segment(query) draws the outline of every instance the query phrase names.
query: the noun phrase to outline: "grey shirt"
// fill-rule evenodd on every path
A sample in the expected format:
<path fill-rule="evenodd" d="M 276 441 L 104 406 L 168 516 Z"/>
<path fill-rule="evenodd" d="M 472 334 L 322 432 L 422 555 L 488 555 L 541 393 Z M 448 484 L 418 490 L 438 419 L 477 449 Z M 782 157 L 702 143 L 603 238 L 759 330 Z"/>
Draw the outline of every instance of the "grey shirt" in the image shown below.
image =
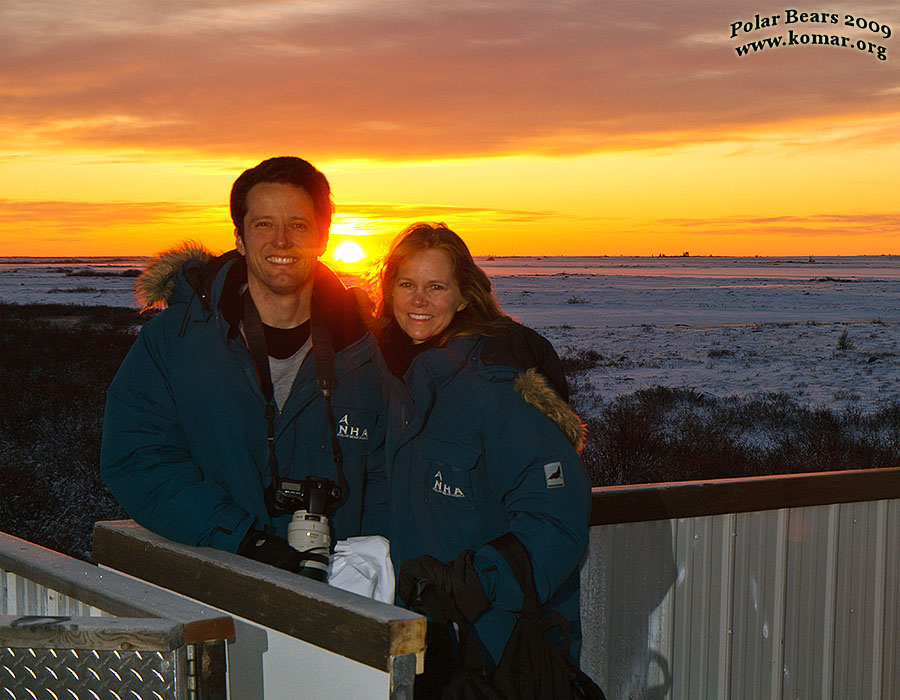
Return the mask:
<path fill-rule="evenodd" d="M 290 392 L 292 385 L 301 365 L 312 348 L 312 340 L 310 336 L 303 345 L 293 354 L 289 358 L 279 359 L 270 356 L 268 357 L 276 405 L 280 411 Z"/>

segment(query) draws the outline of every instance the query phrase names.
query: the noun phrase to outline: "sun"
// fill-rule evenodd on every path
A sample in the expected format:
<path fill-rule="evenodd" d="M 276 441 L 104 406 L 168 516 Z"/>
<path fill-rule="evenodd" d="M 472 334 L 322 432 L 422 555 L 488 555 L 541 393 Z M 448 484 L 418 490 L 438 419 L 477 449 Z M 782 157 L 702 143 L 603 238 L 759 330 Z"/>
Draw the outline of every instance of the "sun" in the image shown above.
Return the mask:
<path fill-rule="evenodd" d="M 350 264 L 356 263 L 362 260 L 366 257 L 366 253 L 359 244 L 353 241 L 344 241 L 337 245 L 332 254 L 334 260 Z"/>

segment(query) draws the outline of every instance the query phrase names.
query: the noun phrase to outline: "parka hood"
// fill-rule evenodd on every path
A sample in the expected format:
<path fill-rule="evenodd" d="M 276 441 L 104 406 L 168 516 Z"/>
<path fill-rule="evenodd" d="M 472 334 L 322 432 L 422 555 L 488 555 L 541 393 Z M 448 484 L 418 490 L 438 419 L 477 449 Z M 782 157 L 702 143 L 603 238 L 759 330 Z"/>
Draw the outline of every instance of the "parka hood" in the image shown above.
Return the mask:
<path fill-rule="evenodd" d="M 200 266 L 204 265 L 214 258 L 213 254 L 202 245 L 192 241 L 186 241 L 158 255 L 149 261 L 144 270 L 137 279 L 135 285 L 135 298 L 143 310 L 164 307 L 171 301 L 176 288 L 176 274 L 185 263 L 195 261 Z"/>
<path fill-rule="evenodd" d="M 464 336 L 453 339 L 433 354 L 427 346 L 422 352 L 411 354 L 410 360 L 421 354 L 428 367 L 420 366 L 419 371 L 438 385 L 448 382 L 471 359 L 480 358 L 479 371 L 487 381 L 512 381 L 515 390 L 525 402 L 534 406 L 555 423 L 572 446 L 580 455 L 586 442 L 587 428 L 560 393 L 567 390 L 564 372 L 551 344 L 532 330 L 511 322 L 509 327 L 519 330 L 519 337 L 493 336 L 481 338 L 477 336 Z M 402 352 L 396 339 L 392 343 L 390 337 L 383 337 L 382 351 L 388 371 L 397 374 L 390 369 L 392 353 Z M 529 334 L 546 345 L 543 358 L 534 353 L 535 342 L 523 349 L 519 347 L 522 332 Z M 401 365 L 399 377 L 403 380 L 408 373 L 405 365 Z M 556 375 L 556 382 L 549 379 Z"/>
<path fill-rule="evenodd" d="M 579 417 L 551 386 L 547 379 L 535 369 L 531 368 L 520 374 L 515 381 L 515 389 L 526 402 L 534 406 L 556 423 L 566 437 L 580 455 L 584 446 L 587 434 L 586 426 Z"/>
<path fill-rule="evenodd" d="M 135 283 L 135 298 L 144 310 L 168 306 L 179 301 L 191 302 L 194 298 L 199 299 L 198 310 L 202 307 L 207 312 L 218 305 L 230 327 L 232 337 L 237 335 L 242 313 L 241 289 L 247 280 L 247 271 L 244 259 L 235 249 L 217 257 L 198 242 L 187 241 L 160 254 L 149 262 Z M 315 268 L 311 312 L 314 317 L 322 319 L 330 334 L 334 351 L 340 351 L 366 335 L 367 329 L 363 321 L 359 298 L 365 292 L 351 293 L 328 267 L 319 262 Z"/>

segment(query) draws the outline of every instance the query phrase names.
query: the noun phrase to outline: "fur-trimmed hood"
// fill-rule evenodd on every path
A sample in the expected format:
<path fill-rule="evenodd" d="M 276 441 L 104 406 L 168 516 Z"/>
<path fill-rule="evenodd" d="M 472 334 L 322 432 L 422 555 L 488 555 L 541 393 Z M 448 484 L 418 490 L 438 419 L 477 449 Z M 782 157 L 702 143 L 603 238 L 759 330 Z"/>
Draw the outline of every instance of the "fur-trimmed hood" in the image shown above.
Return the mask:
<path fill-rule="evenodd" d="M 165 307 L 170 301 L 176 288 L 176 274 L 186 262 L 195 261 L 202 267 L 216 256 L 200 244 L 192 241 L 187 241 L 157 255 L 149 261 L 144 270 L 135 282 L 135 299 L 143 310 Z"/>
<path fill-rule="evenodd" d="M 188 241 L 162 253 L 150 262 L 135 283 L 135 297 L 144 310 L 169 306 L 179 302 L 186 303 L 182 324 L 182 332 L 192 312 L 196 314 L 220 313 L 228 326 L 231 337 L 237 337 L 243 313 L 241 290 L 247 281 L 247 269 L 244 257 L 234 250 L 216 257 L 198 243 Z M 314 273 L 311 316 L 322 321 L 329 333 L 333 351 L 338 352 L 362 338 L 368 332 L 361 315 L 357 295 L 348 291 L 336 275 L 325 265 L 317 263 Z"/>
<path fill-rule="evenodd" d="M 534 406 L 556 423 L 563 433 L 580 455 L 585 444 L 587 433 L 586 426 L 580 418 L 550 385 L 547 379 L 533 367 L 517 376 L 514 387 L 526 402 Z"/>

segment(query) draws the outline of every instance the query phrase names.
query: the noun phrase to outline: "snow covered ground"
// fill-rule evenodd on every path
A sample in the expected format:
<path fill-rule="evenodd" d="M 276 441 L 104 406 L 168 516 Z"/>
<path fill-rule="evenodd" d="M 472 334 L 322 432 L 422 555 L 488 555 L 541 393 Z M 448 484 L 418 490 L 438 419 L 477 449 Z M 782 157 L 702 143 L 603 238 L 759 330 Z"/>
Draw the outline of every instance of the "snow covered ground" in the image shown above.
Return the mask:
<path fill-rule="evenodd" d="M 565 357 L 588 351 L 598 352 L 597 365 L 581 379 L 604 400 L 652 386 L 688 387 L 717 396 L 749 396 L 757 393 L 784 392 L 805 405 L 835 409 L 853 406 L 866 413 L 900 396 L 900 255 L 804 259 L 746 258 L 478 258 L 494 282 L 497 297 L 506 312 L 545 334 Z M 120 274 L 141 267 L 143 259 L 65 259 L 53 260 L 0 258 L 0 302 L 97 304 L 130 306 L 134 278 Z"/>
<path fill-rule="evenodd" d="M 839 409 L 853 405 L 866 412 L 900 396 L 900 256 L 865 258 L 830 258 L 823 261 L 774 261 L 770 259 L 654 259 L 588 272 L 575 264 L 546 274 L 525 274 L 506 259 L 511 275 L 497 260 L 485 263 L 504 309 L 524 323 L 541 330 L 564 356 L 591 350 L 600 354 L 598 365 L 584 376 L 603 400 L 655 385 L 690 388 L 717 396 L 748 396 L 756 393 L 785 392 L 802 404 Z"/>
<path fill-rule="evenodd" d="M 22 304 L 79 304 L 83 305 L 136 306 L 133 299 L 134 275 L 145 266 L 148 258 L 0 258 L 0 303 L 10 302 Z"/>

